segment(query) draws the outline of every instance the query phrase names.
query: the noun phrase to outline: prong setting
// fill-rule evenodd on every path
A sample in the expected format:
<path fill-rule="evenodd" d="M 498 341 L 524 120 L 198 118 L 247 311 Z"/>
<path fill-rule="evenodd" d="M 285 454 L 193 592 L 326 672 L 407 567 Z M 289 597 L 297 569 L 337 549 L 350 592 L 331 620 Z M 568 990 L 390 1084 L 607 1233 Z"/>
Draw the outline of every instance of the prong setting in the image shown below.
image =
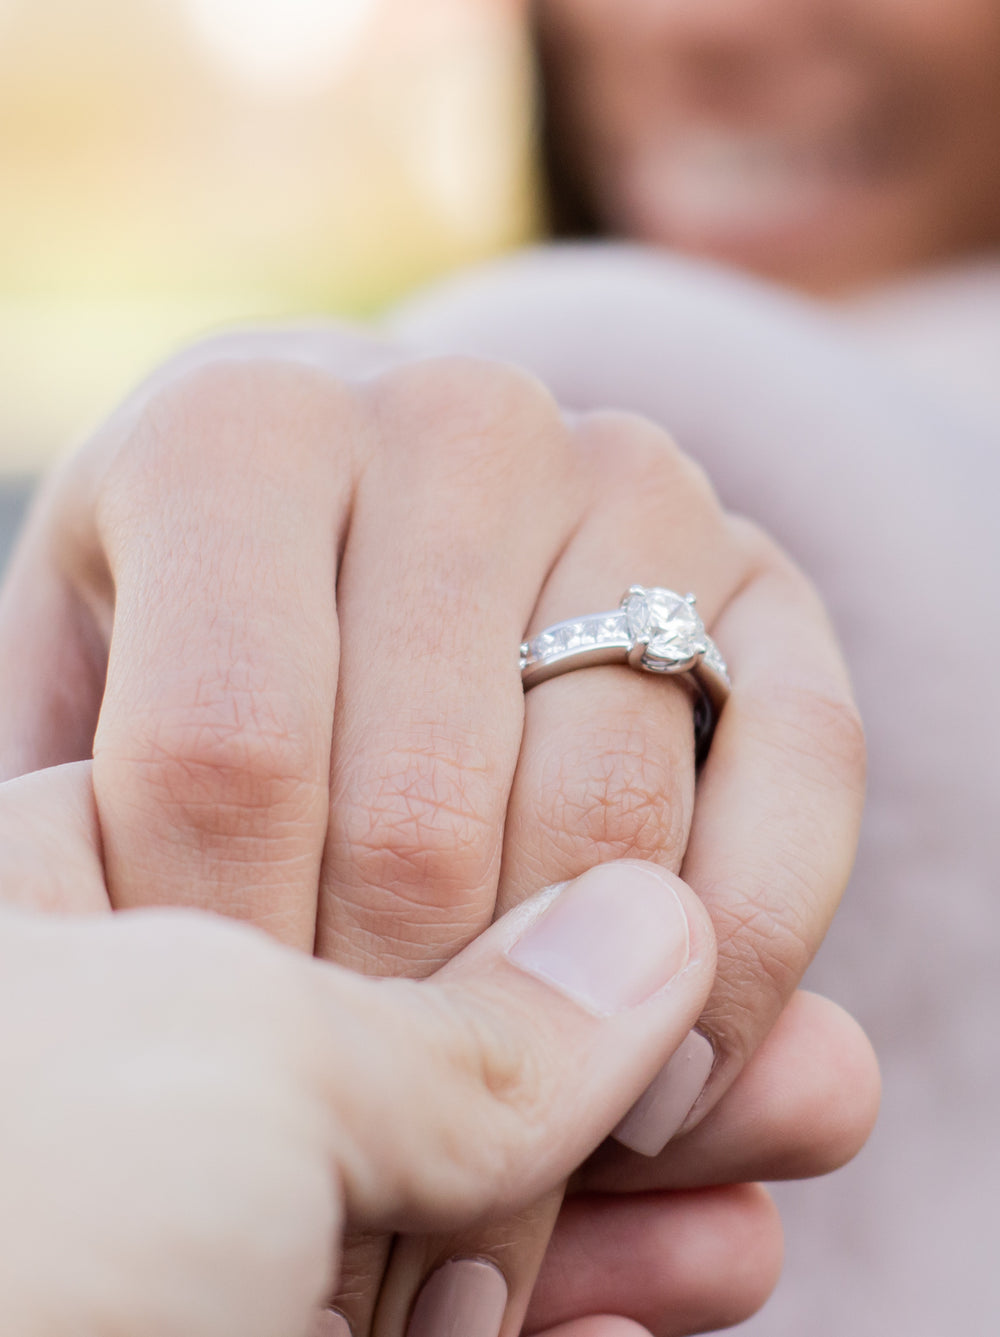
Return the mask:
<path fill-rule="evenodd" d="M 695 595 L 681 595 L 665 588 L 631 585 L 616 610 L 572 619 L 549 626 L 520 645 L 520 669 L 525 689 L 576 668 L 617 663 L 661 675 L 691 675 L 689 680 L 703 700 L 697 733 L 699 757 L 706 751 L 713 723 L 730 690 L 726 665 L 695 610 Z"/>

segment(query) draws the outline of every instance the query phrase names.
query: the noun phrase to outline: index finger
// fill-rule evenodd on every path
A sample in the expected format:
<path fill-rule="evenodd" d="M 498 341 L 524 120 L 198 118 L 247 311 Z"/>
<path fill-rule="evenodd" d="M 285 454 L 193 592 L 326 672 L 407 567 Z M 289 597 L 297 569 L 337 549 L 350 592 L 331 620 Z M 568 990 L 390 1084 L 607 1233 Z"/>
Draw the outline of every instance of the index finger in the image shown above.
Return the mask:
<path fill-rule="evenodd" d="M 152 401 L 103 493 L 97 517 L 114 587 L 114 618 L 105 695 L 94 744 L 94 782 L 104 839 L 109 890 L 116 906 L 163 904 L 199 906 L 255 922 L 288 944 L 312 950 L 317 885 L 328 811 L 328 769 L 339 649 L 334 595 L 338 553 L 353 486 L 353 455 L 363 438 L 352 394 L 330 378 L 294 365 L 231 363 L 199 371 Z"/>

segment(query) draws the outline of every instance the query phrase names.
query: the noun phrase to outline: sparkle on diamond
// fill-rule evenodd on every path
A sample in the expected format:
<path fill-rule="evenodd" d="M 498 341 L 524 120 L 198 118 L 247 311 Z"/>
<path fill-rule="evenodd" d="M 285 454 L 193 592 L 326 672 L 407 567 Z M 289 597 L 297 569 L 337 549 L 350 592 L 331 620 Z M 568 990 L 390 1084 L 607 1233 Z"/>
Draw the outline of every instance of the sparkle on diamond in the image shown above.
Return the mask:
<path fill-rule="evenodd" d="M 633 639 L 647 641 L 647 656 L 674 663 L 683 663 L 705 652 L 708 647 L 704 626 L 699 615 L 687 600 L 669 590 L 655 588 L 628 594 L 624 605 L 629 631 Z"/>

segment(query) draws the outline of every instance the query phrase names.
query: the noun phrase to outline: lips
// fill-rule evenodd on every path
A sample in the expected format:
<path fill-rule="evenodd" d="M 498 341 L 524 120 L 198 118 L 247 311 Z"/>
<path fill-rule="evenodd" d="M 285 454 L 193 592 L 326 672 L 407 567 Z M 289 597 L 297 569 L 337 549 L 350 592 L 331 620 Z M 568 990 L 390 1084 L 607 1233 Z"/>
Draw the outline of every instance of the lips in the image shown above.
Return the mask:
<path fill-rule="evenodd" d="M 727 131 L 713 130 L 675 134 L 648 149 L 634 168 L 634 176 L 629 193 L 647 231 L 653 229 L 684 244 L 709 245 L 797 229 L 825 215 L 846 197 L 871 181 L 875 170 L 873 147 L 857 135 Z"/>

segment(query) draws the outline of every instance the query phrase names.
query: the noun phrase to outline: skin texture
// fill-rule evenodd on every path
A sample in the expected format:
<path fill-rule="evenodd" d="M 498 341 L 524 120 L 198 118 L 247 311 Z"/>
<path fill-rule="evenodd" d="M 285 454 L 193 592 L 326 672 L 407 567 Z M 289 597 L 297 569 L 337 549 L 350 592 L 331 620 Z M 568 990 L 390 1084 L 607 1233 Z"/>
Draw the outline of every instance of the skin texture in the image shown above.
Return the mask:
<path fill-rule="evenodd" d="M 846 679 L 822 611 L 802 575 L 754 528 L 729 516 L 665 435 L 633 417 L 604 413 L 567 421 L 542 385 L 509 367 L 457 358 L 391 366 L 387 352 L 322 332 L 211 346 L 145 390 L 52 483 L 37 508 L 0 608 L 0 679 L 21 709 L 5 719 L 1 752 L 10 773 L 69 759 L 95 731 L 94 782 L 109 889 L 114 906 L 189 904 L 253 922 L 288 944 L 370 973 L 427 975 L 529 892 L 612 857 L 646 857 L 689 874 L 713 918 L 724 962 L 700 1024 L 716 1049 L 715 1071 L 694 1115 L 701 1118 L 726 1094 L 783 1009 L 826 928 L 850 867 L 861 802 L 864 747 Z M 523 695 L 509 651 L 525 631 L 616 597 L 635 578 L 697 589 L 704 617 L 725 643 L 737 686 L 720 722 L 694 807 L 690 698 L 679 686 L 616 668 L 566 676 Z M 438 1243 L 397 1247 L 386 1293 L 395 1329 L 435 1251 L 501 1258 L 510 1285 L 509 1330 L 518 1328 L 561 1197 L 557 1193 L 517 1220 Z M 358 1334 L 369 1328 L 387 1245 L 368 1238 L 348 1250 L 339 1300 Z M 839 1115 L 852 1145 L 871 1117 L 870 1087 L 845 1092 Z M 329 370 L 344 365 L 345 340 L 358 368 L 382 373 L 353 381 Z"/>
<path fill-rule="evenodd" d="M 3 910 L 1 992 L 5 1011 L 24 1020 L 1 1041 L 4 1071 L 21 1095 L 0 1116 L 4 1182 L 0 1287 L 10 1327 L 26 1337 L 71 1330 L 89 1334 L 140 1330 L 155 1337 L 241 1333 L 257 1337 L 304 1331 L 310 1311 L 334 1282 L 343 1226 L 426 1229 L 472 1221 L 487 1210 L 511 1210 L 556 1182 L 597 1142 L 662 1053 L 686 1033 L 710 985 L 715 951 L 710 924 L 696 897 L 677 883 L 632 865 L 601 893 L 609 909 L 637 878 L 646 932 L 679 921 L 679 951 L 654 963 L 629 1006 L 599 1017 L 506 958 L 530 938 L 533 910 L 500 924 L 427 986 L 399 982 L 387 989 L 273 944 L 263 934 L 190 912 L 44 917 Z M 50 834 L 49 851 L 91 906 L 102 894 L 97 851 L 83 821 L 90 767 L 76 767 L 0 796 L 0 823 L 11 818 L 8 797 Z"/>
<path fill-rule="evenodd" d="M 607 963 L 617 993 L 637 959 L 648 962 L 625 1006 L 600 1016 L 525 967 L 524 949 L 540 919 L 571 902 L 588 881 L 528 900 L 459 955 L 430 982 L 381 985 L 276 945 L 261 932 L 192 911 L 158 910 L 111 916 L 88 763 L 49 770 L 0 786 L 0 1000 L 22 1022 L 0 1036 L 0 1062 L 19 1097 L 0 1112 L 0 1157 L 5 1187 L 0 1207 L 0 1287 L 8 1323 L 23 1337 L 141 1331 L 151 1337 L 279 1337 L 304 1330 L 310 1311 L 336 1281 L 345 1220 L 362 1229 L 453 1230 L 487 1212 L 510 1212 L 556 1183 L 603 1135 L 690 1026 L 711 986 L 715 954 L 711 924 L 697 897 L 672 875 L 641 865 L 605 866 L 597 905 L 616 919 L 624 897 L 632 905 L 634 942 Z M 625 1302 L 662 1335 L 713 1327 L 748 1313 L 767 1291 L 780 1257 L 780 1228 L 764 1192 L 742 1187 L 643 1200 L 637 1212 L 628 1198 L 576 1199 L 549 1258 L 550 1271 L 566 1267 L 585 1287 L 542 1283 L 531 1329 L 574 1322 L 594 1337 L 629 1331 L 625 1320 L 588 1320 L 615 1292 L 578 1259 L 636 1237 L 633 1265 L 677 1228 L 685 1239 L 672 1264 Z M 791 1111 L 835 1108 L 824 1096 L 832 1071 L 861 1061 L 869 1099 L 878 1090 L 869 1048 L 851 1022 L 829 1004 L 802 996 L 776 1034 L 766 1045 L 807 1076 L 770 1094 L 766 1059 L 756 1079 L 753 1064 L 716 1112 L 724 1140 L 749 1117 L 758 1134 L 740 1175 L 782 1164 L 779 1148 Z M 594 957 L 589 919 L 565 950 Z M 818 1041 L 830 1064 L 824 1075 L 800 1060 Z M 670 931 L 678 945 L 652 962 L 648 945 Z M 403 1330 L 383 1315 L 380 1332 Z M 46 916 L 22 908 L 43 903 Z"/>
<path fill-rule="evenodd" d="M 995 246 L 1000 239 L 1000 178 L 992 149 L 1000 129 L 1000 9 L 990 0 L 617 0 L 542 0 L 536 10 L 548 74 L 551 128 L 558 160 L 600 227 L 615 234 L 719 260 L 816 292 L 842 292 L 905 271 Z"/>

